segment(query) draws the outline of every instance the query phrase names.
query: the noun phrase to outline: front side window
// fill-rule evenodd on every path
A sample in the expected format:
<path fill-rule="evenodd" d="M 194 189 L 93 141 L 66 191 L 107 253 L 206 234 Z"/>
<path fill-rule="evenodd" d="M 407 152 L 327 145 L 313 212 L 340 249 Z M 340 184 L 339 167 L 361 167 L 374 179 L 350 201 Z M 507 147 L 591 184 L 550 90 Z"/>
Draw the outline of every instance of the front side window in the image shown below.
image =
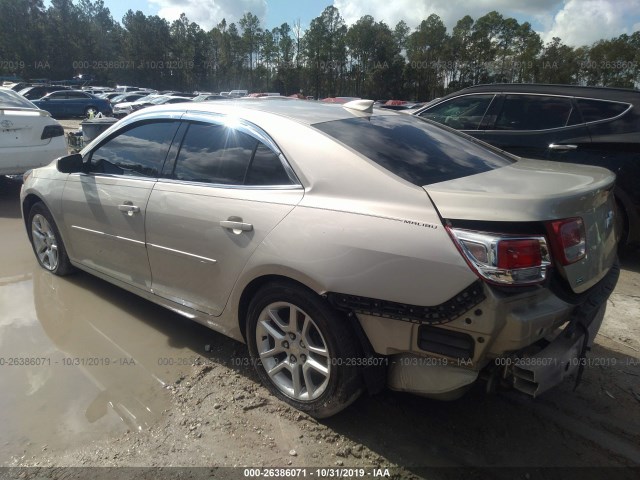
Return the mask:
<path fill-rule="evenodd" d="M 477 130 L 494 96 L 492 93 L 485 95 L 467 95 L 454 98 L 436 105 L 422 112 L 420 116 L 457 129 L 464 130 Z"/>
<path fill-rule="evenodd" d="M 157 178 L 179 124 L 177 121 L 157 121 L 140 124 L 121 132 L 112 137 L 91 153 L 89 172 L 120 175 L 151 177 Z"/>
<path fill-rule="evenodd" d="M 495 130 L 543 130 L 563 127 L 567 126 L 572 110 L 572 104 L 570 98 L 536 95 L 507 95 L 497 118 L 495 126 Z"/>
<path fill-rule="evenodd" d="M 192 123 L 186 133 L 176 163 L 173 178 L 180 180 L 214 184 L 267 186 L 268 185 L 287 185 L 292 183 L 277 155 L 266 146 L 251 136 L 236 129 L 221 125 L 201 123 Z"/>

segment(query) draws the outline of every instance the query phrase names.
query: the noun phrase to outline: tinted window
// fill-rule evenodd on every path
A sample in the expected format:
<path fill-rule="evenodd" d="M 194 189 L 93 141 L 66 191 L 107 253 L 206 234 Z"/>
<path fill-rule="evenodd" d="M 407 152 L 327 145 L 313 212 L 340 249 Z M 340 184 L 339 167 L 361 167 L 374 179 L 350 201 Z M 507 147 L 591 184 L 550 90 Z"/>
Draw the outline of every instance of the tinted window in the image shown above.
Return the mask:
<path fill-rule="evenodd" d="M 315 124 L 314 127 L 330 135 L 400 177 L 416 185 L 426 185 L 476 174 L 504 166 L 513 163 L 511 159 L 478 144 L 462 135 L 450 132 L 415 117 L 403 115 L 391 115 L 355 118 Z"/>
<path fill-rule="evenodd" d="M 90 168 L 91 172 L 124 175 L 157 177 L 165 159 L 168 150 L 179 123 L 174 121 L 167 122 L 154 122 L 142 124 L 129 129 L 108 140 L 91 154 Z"/>
<path fill-rule="evenodd" d="M 256 150 L 248 172 L 245 183 L 247 185 L 288 185 L 292 183 L 283 166 L 280 160 L 276 154 L 263 144 L 259 144 Z"/>
<path fill-rule="evenodd" d="M 62 99 L 67 97 L 67 93 L 65 92 L 54 92 L 49 95 L 49 98 L 56 99 Z"/>
<path fill-rule="evenodd" d="M 550 97 L 534 95 L 506 95 L 501 111 L 498 115 L 495 126 L 496 130 L 539 130 L 563 127 L 567 125 L 572 109 L 571 99 L 562 97 Z"/>
<path fill-rule="evenodd" d="M 422 112 L 420 116 L 449 126 L 453 128 L 465 130 L 474 130 L 478 129 L 483 117 L 489 106 L 494 95 L 491 94 L 487 95 L 468 95 L 451 99 L 436 105 Z"/>
<path fill-rule="evenodd" d="M 179 153 L 174 172 L 174 178 L 181 180 L 221 184 L 229 184 L 240 185 L 244 183 L 245 176 L 254 151 L 258 142 L 250 136 L 231 128 L 217 125 L 195 123 L 190 125 L 184 139 Z"/>
<path fill-rule="evenodd" d="M 86 99 L 91 97 L 89 95 L 82 92 L 68 92 L 68 98 L 73 99 Z"/>
<path fill-rule="evenodd" d="M 582 99 L 576 99 L 576 102 L 581 113 L 584 121 L 587 122 L 610 119 L 619 115 L 629 108 L 628 104 L 617 103 L 606 101 Z"/>

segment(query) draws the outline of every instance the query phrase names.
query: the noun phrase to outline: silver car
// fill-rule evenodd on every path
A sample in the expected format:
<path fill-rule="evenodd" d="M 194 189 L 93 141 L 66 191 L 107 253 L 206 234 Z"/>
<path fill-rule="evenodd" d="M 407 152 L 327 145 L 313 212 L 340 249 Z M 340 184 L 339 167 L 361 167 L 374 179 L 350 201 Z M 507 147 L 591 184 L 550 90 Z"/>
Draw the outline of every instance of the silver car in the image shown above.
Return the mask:
<path fill-rule="evenodd" d="M 21 196 L 23 218 L 39 264 L 53 274 L 66 275 L 78 267 L 246 344 L 261 380 L 279 398 L 316 417 L 329 417 L 351 404 L 364 389 L 373 392 L 383 387 L 444 399 L 457 398 L 482 377 L 490 388 L 505 384 L 535 397 L 574 373 L 579 380 L 585 355 L 602 322 L 607 299 L 618 279 L 612 173 L 601 168 L 527 160 L 514 157 L 450 129 L 416 117 L 372 109 L 373 101 L 357 100 L 341 106 L 299 101 L 225 101 L 152 107 L 124 118 L 78 153 L 26 174 Z"/>

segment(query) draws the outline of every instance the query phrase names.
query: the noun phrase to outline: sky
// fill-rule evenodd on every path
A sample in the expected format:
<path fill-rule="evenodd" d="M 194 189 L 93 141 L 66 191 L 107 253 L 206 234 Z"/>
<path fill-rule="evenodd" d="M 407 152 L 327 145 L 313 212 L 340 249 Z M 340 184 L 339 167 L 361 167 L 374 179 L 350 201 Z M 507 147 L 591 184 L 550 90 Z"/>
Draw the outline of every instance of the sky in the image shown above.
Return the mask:
<path fill-rule="evenodd" d="M 183 12 L 193 21 L 206 29 L 212 28 L 224 17 L 228 23 L 237 21 L 247 10 L 258 16 L 263 27 L 272 28 L 286 22 L 291 25 L 299 19 L 303 28 L 307 27 L 312 19 L 320 15 L 325 7 L 332 4 L 337 7 L 347 24 L 352 24 L 365 14 L 372 15 L 376 21 L 383 21 L 393 28 L 398 21 L 404 20 L 412 29 L 433 12 L 440 16 L 450 31 L 457 21 L 467 14 L 476 19 L 494 9 L 504 16 L 516 18 L 521 24 L 528 20 L 546 43 L 557 35 L 566 44 L 574 46 L 589 45 L 598 40 L 610 38 L 640 30 L 640 0 L 103 0 L 116 20 L 120 21 L 128 9 L 139 10 L 148 15 L 158 15 L 170 21 L 175 20 Z"/>

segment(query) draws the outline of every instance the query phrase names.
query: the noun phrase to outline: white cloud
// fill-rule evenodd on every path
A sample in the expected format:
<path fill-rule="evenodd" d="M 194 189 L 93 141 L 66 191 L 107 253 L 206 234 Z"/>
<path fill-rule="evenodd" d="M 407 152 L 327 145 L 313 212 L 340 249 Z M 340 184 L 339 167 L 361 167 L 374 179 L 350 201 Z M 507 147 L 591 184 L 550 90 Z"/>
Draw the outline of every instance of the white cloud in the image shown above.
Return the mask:
<path fill-rule="evenodd" d="M 178 19 L 181 13 L 185 13 L 189 20 L 196 23 L 203 29 L 208 30 L 217 25 L 223 18 L 226 19 L 227 24 L 238 21 L 246 12 L 250 12 L 257 16 L 262 22 L 266 16 L 267 4 L 266 0 L 149 0 L 149 3 L 159 7 L 158 15 L 170 21 Z"/>
<path fill-rule="evenodd" d="M 382 20 L 393 28 L 398 21 L 403 20 L 411 27 L 415 27 L 423 20 L 433 13 L 439 16 L 448 28 L 452 29 L 456 22 L 466 15 L 470 15 L 474 20 L 493 10 L 497 11 L 504 16 L 520 18 L 559 8 L 563 0 L 540 0 L 536 2 L 529 0 L 476 0 L 472 2 L 464 0 L 334 0 L 334 4 L 340 11 L 347 24 L 355 23 L 362 15 L 370 14 L 378 21 Z"/>
<path fill-rule="evenodd" d="M 403 20 L 412 28 L 433 13 L 438 14 L 450 31 L 458 20 L 469 14 L 474 20 L 493 10 L 497 11 L 506 17 L 514 17 L 521 23 L 528 21 L 533 24 L 544 41 L 549 41 L 554 36 L 558 36 L 567 44 L 577 46 L 592 43 L 600 39 L 615 37 L 625 33 L 631 34 L 638 29 L 640 17 L 640 0 L 476 0 L 472 2 L 462 0 L 334 0 L 334 4 L 340 11 L 347 24 L 355 23 L 362 15 L 370 14 L 378 21 L 383 21 L 393 28 L 398 21 Z"/>
<path fill-rule="evenodd" d="M 611 0 L 567 0 L 564 4 L 562 9 L 555 15 L 553 24 L 547 32 L 540 32 L 543 40 L 549 41 L 554 37 L 560 37 L 565 44 L 576 46 L 589 45 L 598 40 L 616 37 L 624 33 L 630 34 L 637 28 L 638 24 L 632 25 L 632 21 L 637 21 L 640 10 L 640 0 L 627 0 L 623 1 Z"/>

